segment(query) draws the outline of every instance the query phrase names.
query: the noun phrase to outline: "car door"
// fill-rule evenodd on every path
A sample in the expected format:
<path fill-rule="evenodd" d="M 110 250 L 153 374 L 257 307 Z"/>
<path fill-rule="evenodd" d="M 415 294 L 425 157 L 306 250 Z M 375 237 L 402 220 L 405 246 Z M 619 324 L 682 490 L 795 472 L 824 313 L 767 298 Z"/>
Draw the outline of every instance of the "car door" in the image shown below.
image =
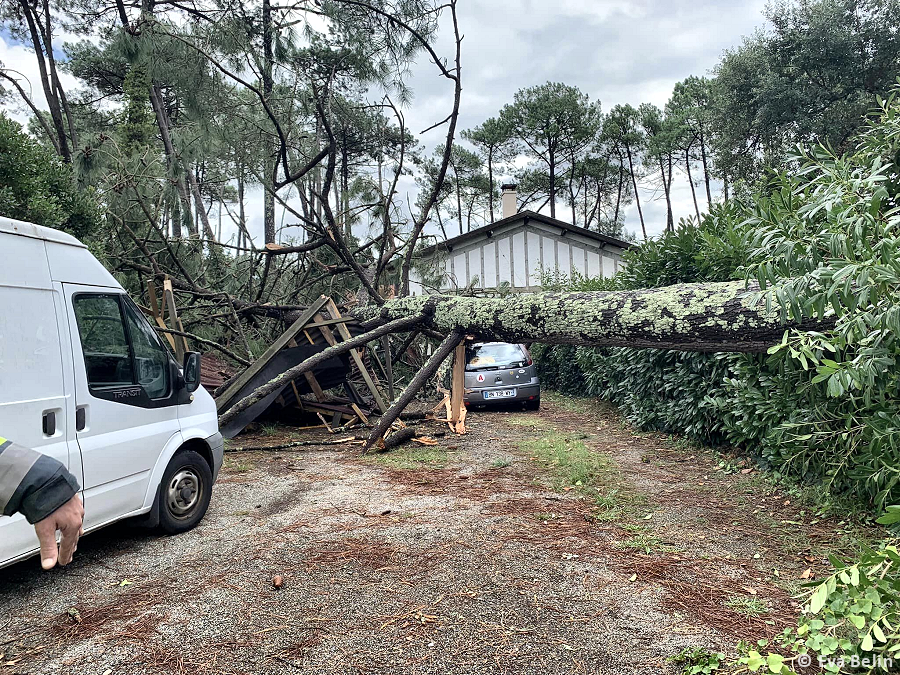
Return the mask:
<path fill-rule="evenodd" d="M 134 304 L 120 290 L 65 284 L 75 371 L 76 435 L 83 463 L 85 511 L 85 529 L 94 528 L 140 509 L 147 493 L 151 473 L 162 451 L 174 437 L 180 435 L 175 392 L 174 372 L 169 354 Z"/>
<path fill-rule="evenodd" d="M 43 241 L 33 238 L 0 234 L 0 247 L 3 251 L 3 263 L 0 267 L 0 435 L 20 445 L 37 450 L 58 460 L 81 480 L 81 469 L 72 421 L 74 414 L 74 396 L 70 359 L 65 331 L 67 325 L 63 299 L 51 282 Z M 10 517 L 0 517 L 0 564 L 36 551 L 39 545 L 34 530 L 20 513 Z"/>

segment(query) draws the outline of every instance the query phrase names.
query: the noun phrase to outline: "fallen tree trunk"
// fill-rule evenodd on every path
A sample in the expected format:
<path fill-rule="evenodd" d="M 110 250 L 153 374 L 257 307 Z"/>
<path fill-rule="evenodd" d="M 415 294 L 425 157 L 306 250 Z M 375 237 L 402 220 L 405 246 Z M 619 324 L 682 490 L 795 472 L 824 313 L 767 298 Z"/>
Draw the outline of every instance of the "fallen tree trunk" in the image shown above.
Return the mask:
<path fill-rule="evenodd" d="M 371 448 L 459 340 L 468 333 L 484 341 L 525 342 L 719 352 L 759 352 L 780 341 L 786 329 L 799 324 L 782 322 L 780 313 L 752 299 L 756 289 L 740 282 L 685 284 L 656 289 L 598 292 L 541 293 L 496 299 L 453 296 L 405 297 L 385 302 L 381 307 L 361 307 L 353 312 L 367 332 L 318 354 L 279 376 L 236 404 L 219 419 L 223 425 L 233 413 L 306 371 L 317 359 L 346 351 L 352 346 L 359 346 L 388 333 L 416 331 L 441 335 L 445 341 L 376 427 L 366 445 Z M 804 321 L 802 328 L 809 330 L 828 328 L 832 322 Z"/>
<path fill-rule="evenodd" d="M 406 316 L 419 315 L 424 317 L 423 326 L 445 335 L 454 330 L 461 330 L 482 340 L 619 347 L 654 348 L 690 351 L 761 352 L 780 340 L 786 328 L 796 324 L 782 324 L 778 310 L 767 311 L 763 302 L 753 303 L 750 296 L 756 288 L 748 288 L 743 281 L 700 284 L 685 284 L 656 289 L 617 291 L 528 294 L 496 299 L 454 296 L 414 296 L 387 301 L 381 308 L 359 308 L 353 313 L 370 327 Z M 810 329 L 821 328 L 823 324 L 814 324 Z"/>

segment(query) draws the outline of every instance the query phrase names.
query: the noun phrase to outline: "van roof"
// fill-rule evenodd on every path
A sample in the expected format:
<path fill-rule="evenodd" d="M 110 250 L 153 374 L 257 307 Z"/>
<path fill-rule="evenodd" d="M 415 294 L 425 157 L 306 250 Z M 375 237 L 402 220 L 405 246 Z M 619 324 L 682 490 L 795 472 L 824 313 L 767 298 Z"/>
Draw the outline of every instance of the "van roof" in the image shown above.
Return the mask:
<path fill-rule="evenodd" d="M 74 237 L 62 231 L 50 228 L 8 218 L 0 217 L 0 234 L 7 234 L 27 237 L 82 248 L 87 248 L 84 244 Z"/>

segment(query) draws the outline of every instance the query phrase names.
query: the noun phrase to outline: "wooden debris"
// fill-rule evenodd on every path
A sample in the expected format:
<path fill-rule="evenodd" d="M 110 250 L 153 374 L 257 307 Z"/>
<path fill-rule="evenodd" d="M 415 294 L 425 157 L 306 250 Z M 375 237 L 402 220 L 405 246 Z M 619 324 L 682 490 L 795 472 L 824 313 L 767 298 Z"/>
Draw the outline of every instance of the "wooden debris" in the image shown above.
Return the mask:
<path fill-rule="evenodd" d="M 406 427 L 396 431 L 385 438 L 378 451 L 387 451 L 397 447 L 410 440 L 414 439 L 416 432 L 414 428 Z"/>

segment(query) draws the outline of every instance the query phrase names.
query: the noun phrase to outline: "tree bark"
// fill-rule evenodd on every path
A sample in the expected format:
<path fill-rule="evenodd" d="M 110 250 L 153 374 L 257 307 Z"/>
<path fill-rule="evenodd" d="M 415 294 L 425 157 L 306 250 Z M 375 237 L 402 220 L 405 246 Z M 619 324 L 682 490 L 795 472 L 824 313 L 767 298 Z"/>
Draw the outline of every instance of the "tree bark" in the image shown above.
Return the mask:
<path fill-rule="evenodd" d="M 780 340 L 786 328 L 797 324 L 783 324 L 776 310 L 767 312 L 763 303 L 753 303 L 750 296 L 756 289 L 740 281 L 702 284 L 685 284 L 656 289 L 595 292 L 547 293 L 514 296 L 502 299 L 449 296 L 421 296 L 400 298 L 386 302 L 381 308 L 360 308 L 353 313 L 371 325 L 413 316 L 425 316 L 422 326 L 446 335 L 456 330 L 475 335 L 477 339 L 521 343 L 532 342 L 613 347 L 655 348 L 691 351 L 726 352 L 761 352 Z M 826 325 L 819 322 L 803 323 L 803 329 L 820 329 Z"/>
<path fill-rule="evenodd" d="M 273 72 L 274 68 L 274 43 L 272 8 L 269 0 L 262 0 L 263 48 L 262 90 L 266 105 L 271 105 L 274 88 Z M 264 244 L 275 243 L 276 234 L 275 229 L 275 202 L 274 193 L 264 189 L 263 199 L 264 231 Z M 275 191 L 277 175 L 277 153 L 275 147 L 265 147 L 271 141 L 264 135 L 264 179 L 271 181 L 271 190 Z"/>
<path fill-rule="evenodd" d="M 695 187 L 692 179 L 690 165 L 691 165 L 690 148 L 689 144 L 685 150 L 685 164 L 687 176 L 690 186 L 698 225 L 700 224 L 701 220 L 700 212 L 697 199 Z"/>
<path fill-rule="evenodd" d="M 463 331 L 457 329 L 450 332 L 449 334 L 433 353 L 424 366 L 420 369 L 401 394 L 398 399 L 382 416 L 370 435 L 365 446 L 367 450 L 377 443 L 384 435 L 405 408 L 413 399 L 418 392 L 437 371 L 465 336 Z"/>
<path fill-rule="evenodd" d="M 626 149 L 629 166 L 629 171 L 631 175 L 633 186 L 635 202 L 638 210 L 644 241 L 648 240 L 645 223 L 639 198 L 638 189 L 634 168 L 633 159 L 630 147 L 626 144 Z"/>
<path fill-rule="evenodd" d="M 699 138 L 701 153 L 702 164 L 703 168 L 705 185 L 708 203 L 708 210 L 712 204 L 709 171 L 707 161 L 707 155 L 705 145 L 705 141 L 703 129 L 701 125 Z"/>
<path fill-rule="evenodd" d="M 171 179 L 175 181 L 176 189 L 181 206 L 181 210 L 177 224 L 173 222 L 173 233 L 175 237 L 180 237 L 182 220 L 190 222 L 191 206 L 184 175 L 184 163 L 180 159 L 171 138 L 171 123 L 158 89 L 155 84 L 151 84 L 148 94 L 156 119 L 166 157 L 168 171 Z"/>

